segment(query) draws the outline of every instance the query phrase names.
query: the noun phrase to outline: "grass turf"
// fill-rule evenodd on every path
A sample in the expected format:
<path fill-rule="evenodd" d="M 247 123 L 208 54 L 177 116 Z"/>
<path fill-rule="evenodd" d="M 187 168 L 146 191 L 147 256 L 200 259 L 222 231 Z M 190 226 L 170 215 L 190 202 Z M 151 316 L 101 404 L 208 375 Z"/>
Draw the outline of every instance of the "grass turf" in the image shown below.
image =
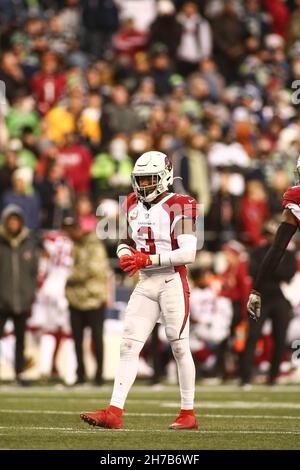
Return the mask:
<path fill-rule="evenodd" d="M 155 390 L 150 387 L 135 385 L 126 404 L 126 411 L 123 430 L 108 430 L 90 427 L 79 419 L 80 411 L 94 410 L 107 405 L 111 392 L 111 386 L 82 389 L 58 389 L 54 387 L 35 387 L 21 388 L 10 386 L 0 386 L 0 449 L 62 449 L 66 450 L 85 449 L 105 450 L 122 449 L 162 450 L 243 449 L 300 449 L 300 386 L 278 386 L 270 388 L 263 386 L 256 386 L 250 391 L 244 391 L 234 386 L 205 386 L 197 385 L 196 406 L 200 426 L 199 431 L 179 431 L 169 430 L 168 426 L 177 415 L 179 408 L 178 388 L 174 386 L 164 386 L 162 390 Z"/>

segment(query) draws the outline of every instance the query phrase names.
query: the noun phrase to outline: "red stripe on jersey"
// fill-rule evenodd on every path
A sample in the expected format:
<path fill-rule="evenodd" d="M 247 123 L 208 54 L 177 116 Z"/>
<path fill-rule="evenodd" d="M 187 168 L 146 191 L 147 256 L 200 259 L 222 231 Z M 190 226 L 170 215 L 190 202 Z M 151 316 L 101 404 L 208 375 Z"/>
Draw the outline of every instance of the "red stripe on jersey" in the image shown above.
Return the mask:
<path fill-rule="evenodd" d="M 288 204 L 290 203 L 295 204 L 299 206 L 300 204 L 300 186 L 295 186 L 288 188 L 288 189 L 285 193 L 284 192 L 282 204 L 283 208 L 286 208 Z M 300 221 L 298 217 L 294 216 L 296 220 L 298 228 L 300 228 Z M 293 213 L 292 209 L 287 208 L 288 209 Z"/>
<path fill-rule="evenodd" d="M 122 205 L 122 208 L 124 212 L 128 215 L 129 211 L 135 207 L 138 203 L 138 201 L 134 192 L 133 192 L 126 196 L 126 197 Z"/>
<path fill-rule="evenodd" d="M 185 327 L 188 319 L 189 313 L 189 296 L 190 292 L 189 291 L 189 287 L 186 274 L 186 270 L 185 266 L 179 266 L 175 267 L 175 272 L 179 272 L 182 284 L 183 290 L 184 299 L 185 309 L 184 319 L 180 330 L 179 337 L 179 339 L 181 335 L 184 330 Z"/>
<path fill-rule="evenodd" d="M 294 187 L 289 187 L 283 196 L 283 202 L 282 204 L 284 208 L 288 203 L 293 203 L 299 205 L 300 203 L 300 186 L 292 186 Z"/>

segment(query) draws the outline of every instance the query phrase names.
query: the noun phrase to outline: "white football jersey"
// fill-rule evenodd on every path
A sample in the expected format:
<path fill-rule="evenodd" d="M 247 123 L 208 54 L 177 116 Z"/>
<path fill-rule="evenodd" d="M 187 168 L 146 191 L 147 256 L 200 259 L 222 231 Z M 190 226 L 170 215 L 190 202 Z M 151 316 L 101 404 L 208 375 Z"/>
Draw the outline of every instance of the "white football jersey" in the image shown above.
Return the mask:
<path fill-rule="evenodd" d="M 72 250 L 73 244 L 69 237 L 67 237 L 64 233 L 57 231 L 53 231 L 47 233 L 44 238 L 44 246 L 49 256 L 49 270 L 53 271 L 58 268 L 65 268 L 69 270 L 73 263 L 72 256 Z"/>
<path fill-rule="evenodd" d="M 149 207 L 137 199 L 133 192 L 127 196 L 124 206 L 127 216 L 130 235 L 135 243 L 137 250 L 150 254 L 159 254 L 177 249 L 178 246 L 174 231 L 176 223 L 184 218 L 191 218 L 196 219 L 196 201 L 193 197 L 180 195 L 173 193 L 168 194 L 158 202 Z M 155 266 L 147 268 L 142 271 L 158 270 L 161 272 L 163 270 L 174 272 L 174 267 L 169 268 Z"/>

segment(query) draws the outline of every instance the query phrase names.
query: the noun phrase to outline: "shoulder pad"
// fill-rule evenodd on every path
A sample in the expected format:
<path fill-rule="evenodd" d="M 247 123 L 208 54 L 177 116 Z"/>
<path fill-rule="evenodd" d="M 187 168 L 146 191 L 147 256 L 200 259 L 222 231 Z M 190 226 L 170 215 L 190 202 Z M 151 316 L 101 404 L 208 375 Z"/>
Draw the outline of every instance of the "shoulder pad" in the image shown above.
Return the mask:
<path fill-rule="evenodd" d="M 282 204 L 284 208 L 285 206 L 286 208 L 287 204 L 292 203 L 299 205 L 300 203 L 300 186 L 293 186 L 289 188 L 288 189 L 284 194 L 283 197 L 283 202 Z"/>

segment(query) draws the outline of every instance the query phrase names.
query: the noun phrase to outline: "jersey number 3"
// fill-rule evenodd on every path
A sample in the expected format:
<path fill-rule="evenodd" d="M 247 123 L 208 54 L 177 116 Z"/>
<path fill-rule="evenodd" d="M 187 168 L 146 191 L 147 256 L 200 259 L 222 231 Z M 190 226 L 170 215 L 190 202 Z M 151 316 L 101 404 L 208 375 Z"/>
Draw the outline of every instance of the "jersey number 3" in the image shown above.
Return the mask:
<path fill-rule="evenodd" d="M 152 229 L 149 227 L 141 226 L 138 231 L 138 237 L 142 239 L 146 244 L 148 248 L 141 248 L 141 252 L 149 254 L 156 254 L 156 249 L 155 245 L 154 236 Z"/>

